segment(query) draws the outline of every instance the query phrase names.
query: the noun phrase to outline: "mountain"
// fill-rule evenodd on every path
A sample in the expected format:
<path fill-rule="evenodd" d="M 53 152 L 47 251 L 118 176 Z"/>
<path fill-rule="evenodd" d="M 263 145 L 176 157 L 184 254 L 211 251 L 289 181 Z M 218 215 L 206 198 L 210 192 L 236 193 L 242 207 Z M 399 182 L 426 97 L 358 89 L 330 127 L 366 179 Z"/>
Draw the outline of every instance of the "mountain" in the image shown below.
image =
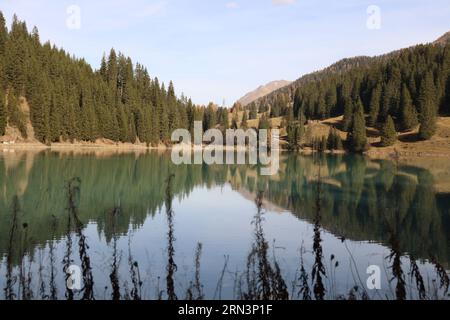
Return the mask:
<path fill-rule="evenodd" d="M 291 81 L 284 80 L 280 80 L 276 81 L 273 81 L 265 85 L 263 85 L 252 91 L 248 93 L 237 101 L 243 106 L 245 106 L 251 103 L 260 98 L 269 94 L 274 91 L 286 86 L 292 83 Z"/>
<path fill-rule="evenodd" d="M 450 41 L 450 31 L 446 33 L 434 42 L 436 44 L 445 45 L 449 43 Z"/>
<path fill-rule="evenodd" d="M 288 95 L 292 98 L 290 102 L 293 102 L 293 96 L 297 88 L 301 87 L 305 84 L 329 78 L 332 76 L 337 76 L 345 74 L 354 69 L 359 69 L 370 68 L 376 63 L 388 62 L 394 58 L 398 57 L 407 50 L 413 50 L 416 46 L 413 47 L 397 50 L 381 55 L 372 57 L 366 56 L 360 56 L 342 59 L 328 67 L 302 76 L 289 84 L 273 91 L 255 100 L 256 102 L 274 104 L 274 99 L 280 94 Z M 444 46 L 450 43 L 450 30 L 431 44 L 432 45 L 440 44 L 439 45 Z"/>

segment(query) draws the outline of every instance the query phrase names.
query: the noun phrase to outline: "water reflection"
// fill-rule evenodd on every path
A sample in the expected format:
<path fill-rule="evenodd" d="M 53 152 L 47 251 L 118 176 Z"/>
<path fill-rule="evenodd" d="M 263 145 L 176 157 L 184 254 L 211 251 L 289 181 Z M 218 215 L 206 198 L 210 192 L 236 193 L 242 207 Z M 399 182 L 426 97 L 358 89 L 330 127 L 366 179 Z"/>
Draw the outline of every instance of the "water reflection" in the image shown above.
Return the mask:
<path fill-rule="evenodd" d="M 432 171 L 419 166 L 405 165 L 385 160 L 371 160 L 354 156 L 332 156 L 310 157 L 285 154 L 281 160 L 281 170 L 277 176 L 259 176 L 258 166 L 230 165 L 172 165 L 169 154 L 111 154 L 56 152 L 18 152 L 0 154 L 0 253 L 3 257 L 0 272 L 5 299 L 179 299 L 222 298 L 222 290 L 227 298 L 256 299 L 289 299 L 372 298 L 421 299 L 443 297 L 448 290 L 449 282 L 446 271 L 450 258 L 450 192 Z M 207 234 L 203 241 L 195 238 L 195 248 L 189 252 L 183 235 L 202 226 L 207 230 L 213 223 L 208 219 L 227 219 L 226 214 L 236 220 L 225 222 L 237 230 L 248 223 L 250 228 L 241 237 L 251 243 L 232 242 L 232 235 Z M 361 254 L 356 257 L 355 246 L 360 245 L 368 252 L 383 255 L 389 288 L 372 295 L 366 290 L 364 269 L 370 260 Z M 82 289 L 77 293 L 65 286 L 69 276 L 66 272 L 72 264 L 79 264 L 82 271 Z M 220 208 L 233 202 L 240 204 L 243 213 L 221 213 Z M 150 243 L 141 233 L 152 229 L 163 234 Z M 277 248 L 277 241 L 288 236 L 289 251 Z M 297 218 L 299 231 L 285 234 L 283 230 L 294 225 L 293 216 Z M 277 214 L 288 215 L 280 226 L 273 224 Z M 211 260 L 218 255 L 226 255 L 225 264 L 219 268 L 217 259 Z M 150 257 L 158 250 L 164 252 L 165 258 Z M 209 203 L 215 192 L 221 192 L 216 203 Z M 161 279 L 165 279 L 165 290 L 161 290 Z M 204 249 L 215 244 L 213 252 Z M 187 264 L 194 267 L 189 276 Z M 165 215 L 165 224 L 158 219 Z M 239 264 L 237 257 L 246 257 Z M 374 244 L 383 244 L 385 249 Z"/>

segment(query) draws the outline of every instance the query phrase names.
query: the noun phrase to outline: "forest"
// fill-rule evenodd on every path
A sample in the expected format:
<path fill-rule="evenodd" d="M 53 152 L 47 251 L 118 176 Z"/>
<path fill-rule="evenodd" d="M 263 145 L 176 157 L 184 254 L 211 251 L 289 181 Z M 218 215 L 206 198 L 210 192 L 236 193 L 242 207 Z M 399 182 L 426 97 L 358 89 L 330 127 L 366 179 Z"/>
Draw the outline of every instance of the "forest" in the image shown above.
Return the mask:
<path fill-rule="evenodd" d="M 261 112 L 266 113 L 271 117 L 285 117 L 287 129 L 290 125 L 298 127 L 303 125 L 307 119 L 321 120 L 340 116 L 344 116 L 340 129 L 349 133 L 348 148 L 361 152 L 366 146 L 365 128 L 370 126 L 380 130 L 382 138 L 382 145 L 387 146 L 394 144 L 396 132 L 407 132 L 419 126 L 418 139 L 427 141 L 436 133 L 436 116 L 448 116 L 450 112 L 450 43 L 443 42 L 416 46 L 376 57 L 359 57 L 343 60 L 323 70 L 304 76 L 290 85 L 280 89 L 246 106 L 251 119 Z"/>
<path fill-rule="evenodd" d="M 107 139 L 115 142 L 144 143 L 148 146 L 171 145 L 170 136 L 174 129 L 183 128 L 193 130 L 193 121 L 202 121 L 204 130 L 217 127 L 224 131 L 229 128 L 248 128 L 247 121 L 259 118 L 259 128 L 270 128 L 269 118 L 283 117 L 282 127 L 286 129 L 288 142 L 291 149 L 296 149 L 304 132 L 304 126 L 308 120 L 344 116 L 339 129 L 349 133 L 345 142 L 339 141 L 339 135 L 332 129 L 327 141 L 315 141 L 322 149 L 347 147 L 350 151 L 361 152 L 368 148 L 366 127 L 376 127 L 382 136 L 381 146 L 389 146 L 396 142 L 396 133 L 408 131 L 419 127 L 418 139 L 429 140 L 436 132 L 436 118 L 450 114 L 450 46 L 448 42 L 415 46 L 378 57 L 359 57 L 343 60 L 323 70 L 304 76 L 290 85 L 274 92 L 245 107 L 235 104 L 233 108 L 220 107 L 212 103 L 207 106 L 198 106 L 183 94 L 177 96 L 172 81 L 167 86 L 149 73 L 145 67 L 113 49 L 102 58 L 99 70 L 95 70 L 83 59 L 77 58 L 47 42 L 42 44 L 36 27 L 29 32 L 26 25 L 15 16 L 9 31 L 0 11 L 0 98 L 0 132 L 3 136 L 8 125 L 19 129 L 23 137 L 28 137 L 27 121 L 32 124 L 34 138 L 42 143 L 85 141 L 95 142 L 99 139 Z M 29 121 L 22 107 L 24 97 L 29 105 Z"/>
<path fill-rule="evenodd" d="M 134 64 L 131 59 L 113 49 L 102 58 L 100 70 L 94 70 L 85 60 L 76 58 L 48 42 L 41 44 L 37 27 L 29 32 L 25 22 L 20 22 L 15 15 L 9 31 L 6 26 L 4 17 L 0 11 L 0 97 L 5 97 L 0 102 L 0 136 L 5 135 L 5 129 L 8 124 L 17 127 L 25 138 L 27 134 L 25 113 L 20 109 L 20 98 L 25 97 L 30 107 L 30 118 L 36 140 L 46 144 L 68 141 L 95 141 L 102 138 L 118 142 L 143 143 L 149 145 L 170 144 L 170 133 L 176 128 L 188 128 L 196 120 L 204 121 L 206 126 L 220 119 L 225 113 L 211 104 L 207 107 L 194 106 L 191 100 L 183 95 L 177 97 L 172 81 L 167 87 L 156 78 L 152 78 L 146 68 L 138 63 Z"/>

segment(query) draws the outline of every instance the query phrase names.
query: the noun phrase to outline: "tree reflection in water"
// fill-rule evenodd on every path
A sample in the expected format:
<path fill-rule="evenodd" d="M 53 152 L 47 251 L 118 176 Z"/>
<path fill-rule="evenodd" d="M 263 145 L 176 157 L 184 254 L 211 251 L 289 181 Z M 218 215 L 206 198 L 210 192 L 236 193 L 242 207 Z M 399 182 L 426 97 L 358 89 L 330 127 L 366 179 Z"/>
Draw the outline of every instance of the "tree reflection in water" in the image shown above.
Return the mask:
<path fill-rule="evenodd" d="M 112 300 L 162 298 L 172 300 L 182 296 L 194 300 L 213 298 L 205 294 L 200 272 L 203 245 L 198 242 L 194 255 L 192 279 L 184 290 L 177 274 L 174 197 L 187 197 L 198 185 L 208 188 L 229 185 L 236 191 L 256 200 L 255 216 L 252 222 L 253 240 L 243 271 L 229 272 L 227 257 L 222 274 L 218 274 L 217 298 L 221 298 L 224 278 L 234 276 L 234 298 L 254 300 L 283 299 L 363 299 L 374 298 L 405 299 L 429 299 L 444 298 L 448 294 L 449 280 L 445 265 L 450 261 L 449 243 L 450 225 L 450 192 L 436 192 L 433 174 L 422 168 L 397 164 L 384 160 L 371 161 L 357 156 L 322 156 L 318 159 L 295 155 L 285 156 L 281 164 L 281 172 L 275 177 L 258 176 L 258 166 L 215 165 L 211 166 L 174 166 L 166 154 L 122 155 L 102 158 L 91 154 L 81 156 L 44 152 L 32 156 L 32 166 L 28 160 L 29 153 L 17 154 L 14 166 L 0 166 L 0 176 L 4 191 L 0 196 L 0 251 L 3 257 L 0 272 L 3 278 L 4 299 L 100 299 L 94 279 L 102 270 L 92 264 L 91 257 L 100 253 L 90 252 L 85 230 L 89 222 L 94 221 L 109 247 L 107 283 L 104 290 Z M 391 250 L 386 259 L 389 282 L 394 286 L 393 295 L 369 296 L 359 279 L 344 292 L 336 287 L 336 271 L 342 258 L 333 253 L 327 263 L 323 251 L 324 231 L 340 236 L 345 246 L 348 241 L 370 241 L 384 244 Z M 280 207 L 312 225 L 312 248 L 302 247 L 298 269 L 294 281 L 287 276 L 277 260 L 275 247 L 271 248 L 264 232 L 266 204 Z M 166 289 L 163 295 L 155 281 L 153 289 L 143 290 L 144 283 L 138 261 L 132 255 L 133 244 L 132 230 L 141 227 L 149 215 L 156 215 L 164 206 L 167 226 L 166 267 Z M 58 271 L 68 280 L 67 269 L 78 260 L 81 264 L 83 285 L 79 293 L 56 284 Z M 129 237 L 128 260 L 129 283 L 121 265 L 122 252 L 118 246 L 120 236 Z M 424 277 L 420 265 L 426 259 L 434 265 L 435 273 L 431 280 Z M 64 239 L 64 253 L 60 266 L 57 261 L 56 246 L 58 239 Z M 74 257 L 74 236 L 77 240 L 78 257 Z M 312 261 L 309 267 L 305 262 L 305 257 Z M 156 297 L 147 294 L 152 291 L 158 292 Z M 289 295 L 288 282 L 294 289 Z M 43 261 L 49 259 L 47 269 Z M 35 262 L 36 251 L 40 258 Z"/>

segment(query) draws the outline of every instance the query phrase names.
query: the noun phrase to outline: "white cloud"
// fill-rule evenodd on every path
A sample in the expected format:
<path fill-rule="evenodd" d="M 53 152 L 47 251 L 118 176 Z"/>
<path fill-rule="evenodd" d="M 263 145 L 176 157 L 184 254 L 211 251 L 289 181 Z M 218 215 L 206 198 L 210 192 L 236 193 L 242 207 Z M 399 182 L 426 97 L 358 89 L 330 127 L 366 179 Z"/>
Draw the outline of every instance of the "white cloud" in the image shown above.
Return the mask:
<path fill-rule="evenodd" d="M 239 4 L 235 2 L 230 2 L 226 3 L 226 8 L 231 9 L 235 9 L 239 8 Z"/>
<path fill-rule="evenodd" d="M 279 6 L 282 5 L 290 5 L 295 3 L 297 1 L 295 0 L 272 0 L 272 4 L 275 5 Z"/>

